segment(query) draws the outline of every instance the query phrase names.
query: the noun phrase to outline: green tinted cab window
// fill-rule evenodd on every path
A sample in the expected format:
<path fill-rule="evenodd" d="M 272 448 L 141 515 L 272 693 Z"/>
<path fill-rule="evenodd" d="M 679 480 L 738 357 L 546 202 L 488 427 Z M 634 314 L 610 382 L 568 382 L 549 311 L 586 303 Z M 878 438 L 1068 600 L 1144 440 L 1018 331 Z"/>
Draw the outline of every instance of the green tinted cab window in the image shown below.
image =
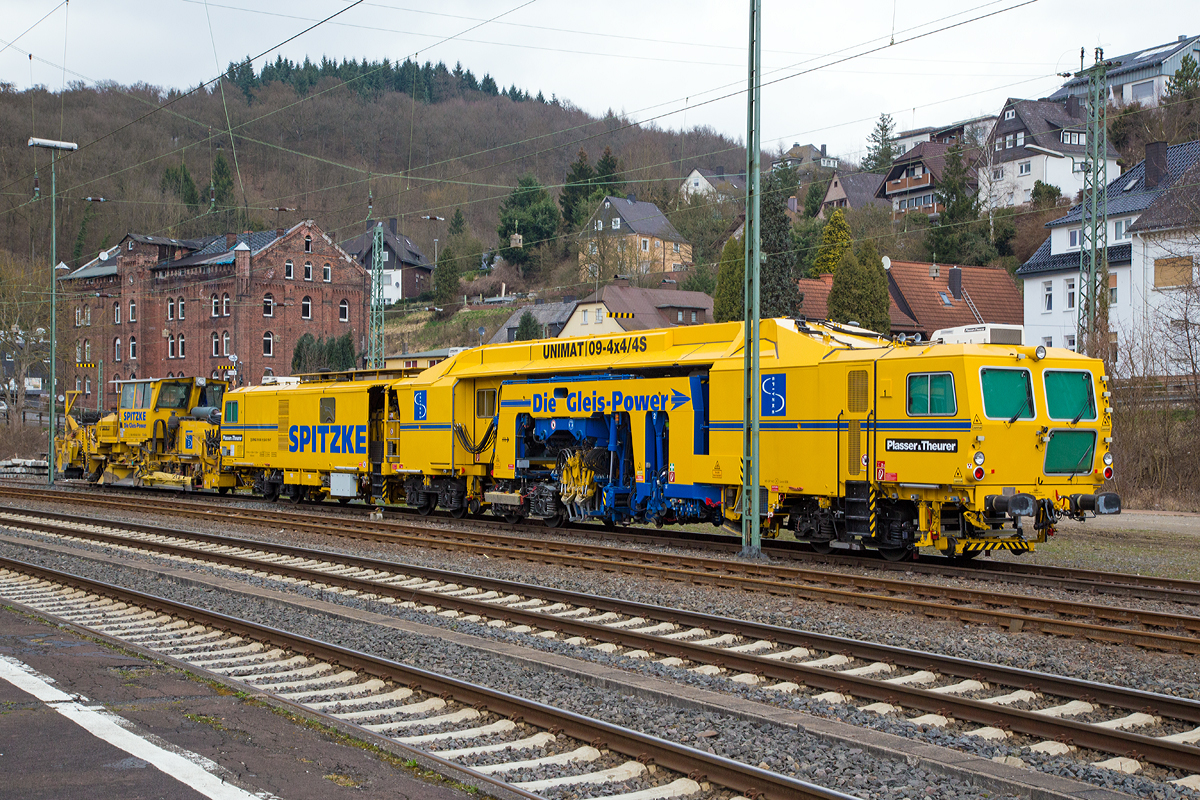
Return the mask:
<path fill-rule="evenodd" d="M 934 415 L 953 415 L 957 413 L 953 376 L 948 373 L 921 373 L 908 375 L 908 414 L 913 416 Z"/>
<path fill-rule="evenodd" d="M 230 401 L 225 403 L 224 423 L 234 423 L 238 422 L 238 405 L 236 401 Z"/>
<path fill-rule="evenodd" d="M 1045 386 L 1048 414 L 1052 419 L 1061 420 L 1095 420 L 1096 412 L 1091 372 L 1086 371 L 1066 371 L 1054 370 L 1045 372 L 1043 378 Z"/>
<path fill-rule="evenodd" d="M 1085 474 L 1091 471 L 1095 455 L 1096 432 L 1092 430 L 1068 429 L 1050 431 L 1050 440 L 1046 447 L 1044 466 L 1044 472 L 1048 475 L 1070 475 Z"/>
<path fill-rule="evenodd" d="M 1034 406 L 1030 376 L 1026 370 L 1018 369 L 985 368 L 980 371 L 985 415 L 991 418 L 1018 419 L 1030 419 L 1034 417 Z"/>

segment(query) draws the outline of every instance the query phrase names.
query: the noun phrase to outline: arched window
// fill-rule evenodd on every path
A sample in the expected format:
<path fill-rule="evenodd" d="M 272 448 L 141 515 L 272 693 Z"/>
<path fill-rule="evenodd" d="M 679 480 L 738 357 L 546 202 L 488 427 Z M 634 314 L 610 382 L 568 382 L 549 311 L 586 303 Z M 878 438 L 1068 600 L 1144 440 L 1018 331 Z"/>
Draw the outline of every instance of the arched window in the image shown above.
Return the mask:
<path fill-rule="evenodd" d="M 349 305 L 348 300 L 344 299 L 339 302 L 339 320 L 342 322 L 349 322 Z"/>
<path fill-rule="evenodd" d="M 85 338 L 84 343 L 84 361 L 91 361 L 91 357 L 90 340 Z"/>
<path fill-rule="evenodd" d="M 75 326 L 79 328 L 82 324 L 83 313 L 81 307 L 77 307 L 75 310 Z"/>
<path fill-rule="evenodd" d="M 263 334 L 263 356 L 268 357 L 273 357 L 274 340 L 273 335 L 269 330 Z"/>
<path fill-rule="evenodd" d="M 83 360 L 82 355 L 82 342 L 77 340 L 75 350 L 75 359 L 78 363 Z"/>
<path fill-rule="evenodd" d="M 175 306 L 175 302 L 173 298 L 168 298 L 167 307 L 167 320 L 170 321 L 174 319 Z"/>
<path fill-rule="evenodd" d="M 170 336 L 168 339 L 168 358 L 173 360 L 176 356 L 175 353 L 176 341 L 174 336 Z"/>
<path fill-rule="evenodd" d="M 301 305 L 302 319 L 311 319 L 312 302 L 310 296 L 305 296 L 302 301 Z"/>
<path fill-rule="evenodd" d="M 137 346 L 136 337 L 131 336 L 129 340 L 129 355 L 130 359 L 137 359 Z"/>
<path fill-rule="evenodd" d="M 185 338 L 183 334 L 180 334 L 178 338 L 177 345 L 177 355 L 180 359 L 185 357 Z"/>
<path fill-rule="evenodd" d="M 112 384 L 112 392 L 119 394 L 120 392 L 120 384 L 121 378 L 119 374 L 114 374 L 111 382 Z"/>
<path fill-rule="evenodd" d="M 177 306 L 177 313 L 178 319 L 182 320 L 185 319 L 185 302 L 184 297 L 178 297 Z"/>
<path fill-rule="evenodd" d="M 222 316 L 228 316 L 230 312 L 230 297 L 228 293 L 224 293 L 222 300 Z"/>
<path fill-rule="evenodd" d="M 132 373 L 131 372 L 130 379 L 132 381 L 136 381 L 137 377 L 136 372 Z"/>
<path fill-rule="evenodd" d="M 219 335 L 214 331 L 211 336 L 211 341 L 212 345 L 211 350 L 212 357 L 217 357 L 221 354 L 219 350 L 220 344 Z"/>
<path fill-rule="evenodd" d="M 217 317 L 220 315 L 219 298 L 215 293 L 211 295 L 211 307 L 212 305 L 211 316 L 213 317 Z"/>
<path fill-rule="evenodd" d="M 312 253 L 312 237 L 309 235 L 305 235 L 305 243 L 304 252 L 308 253 Z"/>
<path fill-rule="evenodd" d="M 75 391 L 82 391 L 82 381 L 80 377 L 76 375 L 75 380 Z"/>
<path fill-rule="evenodd" d="M 222 334 L 222 355 L 228 356 L 230 353 L 230 336 L 228 331 L 224 331 Z"/>
<path fill-rule="evenodd" d="M 323 282 L 331 282 L 331 276 L 332 272 L 330 263 L 325 263 L 323 266 Z"/>
<path fill-rule="evenodd" d="M 273 294 L 267 293 L 263 299 L 263 317 L 273 317 L 273 309 L 274 305 Z"/>
<path fill-rule="evenodd" d="M 129 316 L 128 318 L 130 322 L 136 322 L 136 300 L 131 299 L 129 303 Z"/>
<path fill-rule="evenodd" d="M 91 325 L 91 319 L 90 306 L 84 307 L 84 323 L 87 327 Z"/>
<path fill-rule="evenodd" d="M 114 324 L 120 324 L 121 320 L 121 307 L 119 301 L 113 303 L 113 320 Z"/>
<path fill-rule="evenodd" d="M 84 390 L 85 394 L 90 396 L 92 392 L 92 384 L 91 377 L 89 376 L 85 378 L 84 386 Z"/>
<path fill-rule="evenodd" d="M 122 351 L 122 343 L 120 337 L 114 339 L 114 361 L 118 362 L 121 361 Z"/>
<path fill-rule="evenodd" d="M 285 279 L 292 280 L 294 275 L 294 266 L 293 261 L 289 259 L 285 262 L 284 269 L 284 275 Z"/>
<path fill-rule="evenodd" d="M 313 267 L 312 263 L 306 261 L 304 265 L 304 274 L 303 279 L 306 281 L 313 281 Z"/>

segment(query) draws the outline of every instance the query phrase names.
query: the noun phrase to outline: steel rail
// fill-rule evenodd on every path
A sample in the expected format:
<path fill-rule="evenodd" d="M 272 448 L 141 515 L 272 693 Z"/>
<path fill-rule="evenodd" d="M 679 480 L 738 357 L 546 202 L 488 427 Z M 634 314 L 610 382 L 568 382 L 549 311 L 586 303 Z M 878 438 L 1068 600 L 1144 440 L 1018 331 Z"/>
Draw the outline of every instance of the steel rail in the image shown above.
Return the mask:
<path fill-rule="evenodd" d="M 40 523 L 28 524 L 46 530 L 220 563 L 251 571 L 273 573 L 293 578 L 490 617 L 719 666 L 733 670 L 970 721 L 1040 737 L 1069 741 L 1079 746 L 1115 754 L 1135 753 L 1163 766 L 1200 772 L 1200 748 L 1059 718 L 859 676 L 631 631 L 429 591 L 392 586 L 372 581 L 230 555 Z M 848 644 L 853 651 L 860 643 L 756 623 L 522 584 L 327 552 L 199 533 L 185 532 L 127 523 L 114 524 L 131 529 L 136 525 L 146 532 L 309 559 L 331 560 L 366 569 L 412 573 L 514 593 L 648 617 L 770 640 L 786 646 L 814 646 L 844 652 L 836 646 Z M 870 645 L 854 654 L 922 669 L 932 669 L 1015 686 L 1035 686 L 1043 692 L 1191 722 L 1200 722 L 1200 702 L 1081 680 L 880 645 Z"/>
<path fill-rule="evenodd" d="M 897 563 L 862 555 L 814 553 L 798 542 L 765 540 L 763 546 L 764 553 L 775 559 L 871 569 L 887 572 L 903 572 L 975 580 L 987 580 L 997 576 L 1026 585 L 1068 590 L 1094 595 L 1110 595 L 1200 605 L 1200 581 L 1167 578 L 1026 563 L 991 561 L 973 561 L 967 567 L 942 556 L 922 556 L 920 560 Z M 537 524 L 505 524 L 507 530 L 525 532 L 544 538 L 555 531 L 592 538 L 648 545 L 679 545 L 734 555 L 741 552 L 741 545 L 727 535 L 681 530 L 663 532 L 648 528 L 626 527 L 619 530 L 606 530 L 594 524 L 568 523 L 559 528 L 549 529 Z M 367 511 L 321 503 L 307 503 L 302 505 L 321 510 L 308 514 L 367 523 Z M 486 530 L 493 536 L 498 519 L 490 523 L 479 519 L 455 518 L 442 511 L 436 517 L 456 525 Z M 20 493 L 59 497 L 77 492 L 12 490 L 0 485 L 0 495 Z M 406 516 L 418 513 L 413 509 L 389 506 L 387 510 Z M 267 502 L 259 498 L 235 497 L 230 500 Z M 92 490 L 92 495 L 106 495 L 111 500 L 114 494 Z M 187 505 L 197 505 L 197 501 L 170 501 Z M 131 496 L 137 493 L 129 492 L 115 497 Z M 150 500 L 161 506 L 171 504 Z"/>
<path fill-rule="evenodd" d="M 366 653 L 224 614 L 13 559 L 0 557 L 1 567 L 180 618 L 314 658 L 379 679 L 391 681 L 517 721 L 524 722 L 586 742 L 600 742 L 606 748 L 646 763 L 651 763 L 696 779 L 706 780 L 751 797 L 826 800 L 855 800 L 849 795 L 766 770 L 534 701 Z"/>
<path fill-rule="evenodd" d="M 311 516 L 269 510 L 217 509 L 202 505 L 193 510 L 170 504 L 163 509 L 169 515 L 201 519 L 258 522 L 264 520 L 312 533 L 456 551 L 467 550 L 490 556 L 580 567 L 603 571 L 656 575 L 665 579 L 795 596 L 799 590 L 824 600 L 877 609 L 897 609 L 978 624 L 996 625 L 1013 631 L 1028 630 L 1171 651 L 1200 653 L 1200 639 L 1152 630 L 1140 630 L 961 605 L 944 604 L 919 598 L 923 595 L 995 606 L 1005 603 L 1030 610 L 1113 620 L 1124 623 L 1195 629 L 1200 626 L 1200 618 L 1154 612 L 939 587 L 926 587 L 913 583 L 816 572 L 788 566 L 738 563 L 718 559 L 569 543 L 547 542 L 497 534 L 492 537 L 498 544 L 463 541 L 465 533 L 404 523 L 369 521 L 352 528 L 339 521 L 313 521 Z M 98 500 L 100 505 L 140 511 L 145 508 L 139 503 Z M 918 595 L 917 599 L 853 590 L 875 588 Z M 845 589 L 819 586 L 837 579 Z M 802 584 L 786 582 L 787 578 L 810 582 Z M 668 566 L 664 562 L 673 562 L 684 566 Z"/>

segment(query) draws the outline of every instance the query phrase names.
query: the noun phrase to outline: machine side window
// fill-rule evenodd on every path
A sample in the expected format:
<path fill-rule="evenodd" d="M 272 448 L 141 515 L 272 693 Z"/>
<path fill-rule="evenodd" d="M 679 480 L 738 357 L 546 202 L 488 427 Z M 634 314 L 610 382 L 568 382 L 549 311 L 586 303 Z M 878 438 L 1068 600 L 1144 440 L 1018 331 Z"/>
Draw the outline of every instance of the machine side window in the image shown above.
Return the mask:
<path fill-rule="evenodd" d="M 957 407 L 953 376 L 949 373 L 916 373 L 908 375 L 907 392 L 907 413 L 911 416 L 940 415 L 954 416 L 957 412 Z"/>
<path fill-rule="evenodd" d="M 990 418 L 1001 419 L 1032 419 L 1035 415 L 1035 411 L 1030 374 L 1028 370 L 1005 368 L 984 368 L 980 371 L 985 415 Z"/>
<path fill-rule="evenodd" d="M 135 401 L 137 384 L 130 383 L 120 384 L 121 397 L 119 406 L 123 409 L 131 409 L 135 407 Z"/>
<path fill-rule="evenodd" d="M 319 403 L 320 417 L 319 421 L 323 424 L 334 423 L 336 414 L 336 398 L 330 397 L 325 397 L 320 399 Z"/>
<path fill-rule="evenodd" d="M 490 418 L 496 415 L 496 399 L 497 391 L 494 389 L 483 389 L 476 392 L 476 403 L 475 416 L 478 418 Z"/>
<path fill-rule="evenodd" d="M 136 408 L 142 409 L 150 407 L 153 393 L 153 387 L 150 382 L 136 384 Z"/>
<path fill-rule="evenodd" d="M 157 402 L 156 409 L 187 410 L 191 389 L 191 382 L 166 381 L 161 384 Z M 149 388 L 151 384 L 144 384 Z"/>
<path fill-rule="evenodd" d="M 235 401 L 229 401 L 225 403 L 224 410 L 224 423 L 234 423 L 238 422 L 238 403 Z"/>
<path fill-rule="evenodd" d="M 1096 419 L 1096 409 L 1091 372 L 1084 371 L 1047 370 L 1043 376 L 1048 415 L 1053 419 L 1060 420 Z"/>

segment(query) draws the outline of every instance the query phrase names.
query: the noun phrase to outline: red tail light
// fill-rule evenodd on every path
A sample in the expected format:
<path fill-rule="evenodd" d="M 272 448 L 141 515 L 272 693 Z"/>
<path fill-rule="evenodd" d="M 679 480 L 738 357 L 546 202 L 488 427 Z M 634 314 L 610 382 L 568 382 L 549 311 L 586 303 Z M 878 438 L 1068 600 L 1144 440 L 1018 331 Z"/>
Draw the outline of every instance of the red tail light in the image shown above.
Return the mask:
<path fill-rule="evenodd" d="M 983 467 L 977 466 L 973 468 L 972 473 L 974 480 L 978 481 L 983 479 L 985 475 L 985 471 Z"/>
<path fill-rule="evenodd" d="M 1104 478 L 1107 480 L 1112 478 L 1113 474 L 1113 468 L 1110 466 L 1106 466 L 1103 472 Z"/>

